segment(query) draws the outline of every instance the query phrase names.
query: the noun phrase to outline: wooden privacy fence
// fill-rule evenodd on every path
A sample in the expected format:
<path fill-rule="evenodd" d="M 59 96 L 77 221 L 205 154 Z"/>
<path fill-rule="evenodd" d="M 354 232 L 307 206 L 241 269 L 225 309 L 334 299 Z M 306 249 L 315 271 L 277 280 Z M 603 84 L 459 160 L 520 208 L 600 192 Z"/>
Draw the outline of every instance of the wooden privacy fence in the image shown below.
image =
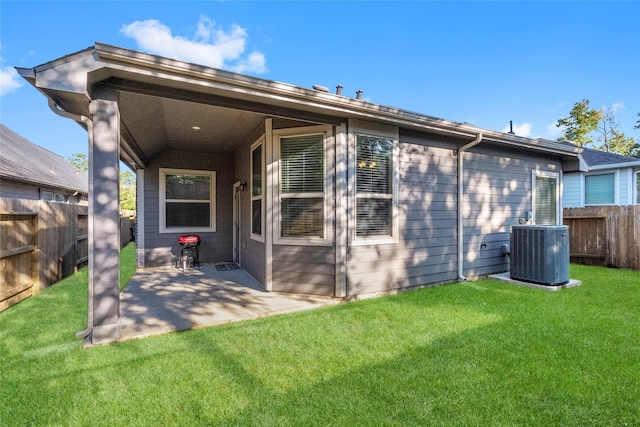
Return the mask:
<path fill-rule="evenodd" d="M 640 270 L 640 206 L 599 206 L 580 208 L 565 208 L 563 214 L 563 223 L 569 227 L 570 250 L 571 262 L 580 264 L 596 265 L 637 270 Z"/>
<path fill-rule="evenodd" d="M 88 207 L 84 206 L 36 200 L 0 199 L 0 311 L 34 294 L 73 273 L 88 262 Z M 125 245 L 132 239 L 130 221 L 128 216 L 121 219 L 121 244 Z"/>

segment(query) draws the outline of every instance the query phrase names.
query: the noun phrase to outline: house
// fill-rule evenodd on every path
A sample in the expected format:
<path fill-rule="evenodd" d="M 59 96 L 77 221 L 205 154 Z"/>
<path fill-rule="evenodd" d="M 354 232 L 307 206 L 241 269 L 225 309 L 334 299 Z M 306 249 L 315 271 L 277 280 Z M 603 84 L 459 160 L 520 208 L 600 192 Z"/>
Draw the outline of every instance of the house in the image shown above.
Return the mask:
<path fill-rule="evenodd" d="M 87 333 L 94 344 L 118 340 L 119 320 L 118 168 L 120 159 L 136 171 L 138 203 L 137 261 L 140 269 L 173 264 L 179 236 L 193 233 L 201 236 L 200 262 L 235 261 L 270 291 L 305 293 L 348 298 L 428 284 L 445 283 L 506 271 L 509 264 L 501 245 L 508 243 L 511 225 L 529 221 L 560 225 L 562 174 L 581 170 L 580 148 L 551 141 L 525 138 L 380 105 L 332 93 L 321 88 L 309 89 L 214 69 L 98 43 L 91 47 L 33 68 L 18 68 L 20 75 L 47 97 L 51 110 L 84 126 L 88 130 L 90 164 L 89 309 Z"/>
<path fill-rule="evenodd" d="M 0 124 L 0 198 L 7 198 L 33 200 L 43 200 L 76 204 L 86 204 L 88 199 L 88 182 L 86 173 L 79 173 L 73 165 L 60 156 L 34 144 L 16 133 L 4 125 Z"/>
<path fill-rule="evenodd" d="M 582 171 L 566 173 L 563 179 L 563 208 L 579 208 L 588 206 L 607 205 L 629 205 L 640 204 L 640 159 L 592 149 L 584 148 L 582 155 L 587 167 Z"/>

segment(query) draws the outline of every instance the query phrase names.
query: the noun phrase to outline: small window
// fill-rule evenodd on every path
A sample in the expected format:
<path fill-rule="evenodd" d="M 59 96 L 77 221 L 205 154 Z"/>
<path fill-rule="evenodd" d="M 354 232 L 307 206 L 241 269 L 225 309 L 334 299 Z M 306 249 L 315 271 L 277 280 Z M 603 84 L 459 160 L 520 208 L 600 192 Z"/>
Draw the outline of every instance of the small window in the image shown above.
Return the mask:
<path fill-rule="evenodd" d="M 559 178 L 558 174 L 552 173 L 540 173 L 534 172 L 534 220 L 535 224 L 546 225 L 557 225 L 559 221 Z"/>
<path fill-rule="evenodd" d="M 324 139 L 324 134 L 284 137 L 280 138 L 280 237 L 287 238 L 307 237 L 324 239 Z"/>
<path fill-rule="evenodd" d="M 612 172 L 608 174 L 592 175 L 585 176 L 585 205 L 609 205 L 615 203 L 615 176 Z"/>
<path fill-rule="evenodd" d="M 263 183 L 263 159 L 264 159 L 262 139 L 252 145 L 251 154 L 251 216 L 252 214 L 251 226 L 252 238 L 263 242 L 263 220 L 264 216 L 263 209 L 264 208 L 263 195 L 264 190 Z"/>
<path fill-rule="evenodd" d="M 160 233 L 181 232 L 215 231 L 215 171 L 202 171 L 167 169 L 160 169 Z"/>
<path fill-rule="evenodd" d="M 393 233 L 393 201 L 394 197 L 393 184 L 393 140 L 373 136 L 357 135 L 356 160 L 356 238 L 381 237 L 391 237 Z"/>
<path fill-rule="evenodd" d="M 637 178 L 635 179 L 636 185 L 636 189 L 635 187 L 636 193 L 635 203 L 640 205 L 640 172 L 636 172 L 635 177 Z"/>
<path fill-rule="evenodd" d="M 65 203 L 66 199 L 65 195 L 59 193 L 55 193 L 47 191 L 42 191 L 41 194 L 41 199 L 45 201 L 49 201 L 61 203 Z"/>

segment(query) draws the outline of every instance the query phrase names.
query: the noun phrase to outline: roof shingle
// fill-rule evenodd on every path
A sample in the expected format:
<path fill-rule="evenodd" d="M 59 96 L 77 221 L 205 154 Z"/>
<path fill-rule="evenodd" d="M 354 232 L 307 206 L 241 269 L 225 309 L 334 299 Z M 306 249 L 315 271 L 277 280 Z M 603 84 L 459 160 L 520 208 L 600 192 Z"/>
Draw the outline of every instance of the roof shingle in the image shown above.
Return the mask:
<path fill-rule="evenodd" d="M 75 167 L 61 156 L 51 152 L 27 140 L 4 125 L 0 124 L 0 176 L 9 179 L 77 191 L 87 194 L 88 190 L 88 179 L 86 173 L 76 173 Z"/>

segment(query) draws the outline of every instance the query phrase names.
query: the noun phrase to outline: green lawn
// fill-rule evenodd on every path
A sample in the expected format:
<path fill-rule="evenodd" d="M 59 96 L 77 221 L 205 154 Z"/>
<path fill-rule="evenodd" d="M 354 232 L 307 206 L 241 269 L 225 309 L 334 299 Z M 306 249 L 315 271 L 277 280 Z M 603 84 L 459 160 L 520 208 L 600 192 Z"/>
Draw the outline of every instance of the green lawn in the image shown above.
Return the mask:
<path fill-rule="evenodd" d="M 547 292 L 488 280 L 444 286 L 298 313 L 104 346 L 82 349 L 73 334 L 86 326 L 86 270 L 0 314 L 0 425 L 151 425 L 353 426 L 357 425 L 628 426 L 640 424 L 640 272 L 573 266 L 571 277 L 583 280 L 583 286 L 557 292 Z"/>

